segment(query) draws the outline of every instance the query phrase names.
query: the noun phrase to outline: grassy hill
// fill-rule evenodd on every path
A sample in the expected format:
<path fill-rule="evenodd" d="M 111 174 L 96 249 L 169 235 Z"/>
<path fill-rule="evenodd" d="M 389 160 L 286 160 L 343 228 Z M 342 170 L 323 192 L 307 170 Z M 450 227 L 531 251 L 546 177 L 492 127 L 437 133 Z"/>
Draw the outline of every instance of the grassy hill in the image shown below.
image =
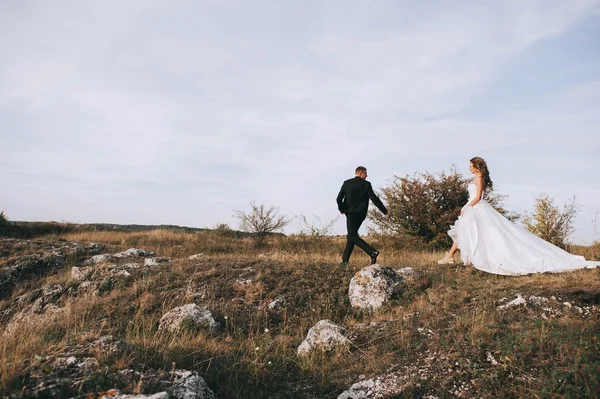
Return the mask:
<path fill-rule="evenodd" d="M 41 397 L 95 396 L 114 387 L 125 393 L 150 393 L 151 387 L 119 378 L 118 371 L 166 373 L 178 369 L 197 371 L 219 398 L 334 398 L 356 382 L 386 376 L 402 382 L 403 389 L 386 397 L 578 398 L 600 396 L 600 269 L 513 277 L 490 275 L 465 265 L 439 266 L 434 262 L 443 254 L 424 251 L 401 251 L 381 243 L 380 263 L 396 268 L 411 267 L 421 274 L 421 284 L 390 300 L 375 313 L 351 308 L 347 289 L 354 274 L 369 263 L 366 255 L 356 250 L 348 267 L 339 266 L 344 237 L 272 236 L 259 248 L 250 237 L 207 230 L 110 229 L 103 228 L 71 230 L 29 240 L 2 239 L 0 269 L 14 271 L 25 256 L 40 262 L 33 272 L 10 275 L 15 281 L 0 303 L 0 392 L 5 396 L 32 397 L 40 384 L 55 384 L 55 390 L 42 391 Z M 110 275 L 111 261 L 89 266 L 107 273 L 90 292 L 75 278 L 71 267 L 84 267 L 84 261 L 96 253 L 114 253 L 130 248 L 141 248 L 172 259 L 156 266 L 132 269 L 129 276 Z M 122 340 L 132 348 L 119 356 L 95 355 L 98 367 L 78 380 L 77 391 L 57 367 L 57 359 L 70 349 L 109 334 Z M 158 330 L 159 320 L 166 311 L 189 302 L 207 307 L 222 327 L 218 334 L 192 330 L 173 334 Z M 314 351 L 308 358 L 298 358 L 295 352 L 311 327 L 324 318 L 346 328 L 352 346 L 331 352 Z M 68 253 L 57 266 L 46 269 L 42 260 L 52 252 Z M 520 295 L 527 304 L 500 308 Z M 65 252 L 68 245 L 84 248 Z M 90 243 L 103 243 L 101 252 Z M 47 293 L 60 286 L 60 295 Z"/>

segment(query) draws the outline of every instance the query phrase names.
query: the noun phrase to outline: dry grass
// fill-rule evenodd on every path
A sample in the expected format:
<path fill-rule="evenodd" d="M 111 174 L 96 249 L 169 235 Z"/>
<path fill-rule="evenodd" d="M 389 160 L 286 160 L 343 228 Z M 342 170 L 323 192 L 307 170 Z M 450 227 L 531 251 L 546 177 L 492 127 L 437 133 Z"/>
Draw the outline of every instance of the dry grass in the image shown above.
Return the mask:
<path fill-rule="evenodd" d="M 489 275 L 467 266 L 436 266 L 441 253 L 401 251 L 383 248 L 380 263 L 396 267 L 412 267 L 424 274 L 425 289 L 406 292 L 374 314 L 351 309 L 346 291 L 354 273 L 368 263 L 367 256 L 358 251 L 353 255 L 349 269 L 338 264 L 344 238 L 277 237 L 269 240 L 259 249 L 252 240 L 205 232 L 190 234 L 155 231 L 148 233 L 95 232 L 64 235 L 59 238 L 69 241 L 102 242 L 109 245 L 108 252 L 140 247 L 176 259 L 168 266 L 159 266 L 95 297 L 69 299 L 60 318 L 43 315 L 36 323 L 4 334 L 0 343 L 0 392 L 19 391 L 27 378 L 27 365 L 38 355 L 54 354 L 68 343 L 81 342 L 109 333 L 122 338 L 136 349 L 121 359 L 99 359 L 106 367 L 168 370 L 175 367 L 198 371 L 220 398 L 334 397 L 364 374 L 370 377 L 398 367 L 424 364 L 426 357 L 435 357 L 428 380 L 416 381 L 410 395 L 433 394 L 439 397 L 461 396 L 451 388 L 465 381 L 479 397 L 590 397 L 600 394 L 600 351 L 598 314 L 588 318 L 567 312 L 562 316 L 543 320 L 540 309 L 528 307 L 501 312 L 496 309 L 499 298 L 513 299 L 516 294 L 560 297 L 565 302 L 600 304 L 600 270 L 587 270 L 561 274 L 508 277 Z M 158 320 L 169 309 L 193 301 L 209 308 L 223 328 L 219 334 L 192 333 L 174 334 L 158 332 Z M 296 350 L 311 326 L 325 318 L 351 329 L 353 345 L 348 349 L 329 354 L 317 352 L 307 359 L 296 358 Z M 67 271 L 33 281 L 29 289 L 57 283 L 72 285 Z M 285 306 L 277 312 L 268 311 L 267 303 L 278 297 L 285 297 Z M 186 258 L 199 252 L 207 255 L 197 262 Z M 493 367 L 486 359 L 489 352 L 500 363 Z M 0 311 L 13 300 L 0 301 Z M 418 328 L 433 331 L 424 335 Z M 104 388 L 112 388 L 109 380 Z"/>

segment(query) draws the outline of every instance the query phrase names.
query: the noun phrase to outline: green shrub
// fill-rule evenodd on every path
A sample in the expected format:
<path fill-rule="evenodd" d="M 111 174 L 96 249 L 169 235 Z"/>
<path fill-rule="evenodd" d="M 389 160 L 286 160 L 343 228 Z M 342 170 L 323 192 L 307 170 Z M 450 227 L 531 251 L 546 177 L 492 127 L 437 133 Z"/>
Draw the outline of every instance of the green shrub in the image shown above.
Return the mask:
<path fill-rule="evenodd" d="M 10 223 L 3 210 L 0 213 L 0 236 L 8 235 L 9 230 L 10 226 Z"/>

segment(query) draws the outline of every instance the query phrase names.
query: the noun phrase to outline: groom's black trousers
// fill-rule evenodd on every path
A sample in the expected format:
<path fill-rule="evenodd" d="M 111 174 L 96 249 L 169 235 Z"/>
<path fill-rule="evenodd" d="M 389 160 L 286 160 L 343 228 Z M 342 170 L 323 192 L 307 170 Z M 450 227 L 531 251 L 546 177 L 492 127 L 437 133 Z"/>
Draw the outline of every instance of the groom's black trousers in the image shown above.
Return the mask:
<path fill-rule="evenodd" d="M 358 232 L 361 225 L 366 218 L 366 212 L 362 212 L 358 213 L 354 213 L 346 214 L 347 222 L 347 241 L 345 249 L 343 253 L 342 260 L 344 262 L 348 262 L 355 245 L 359 247 L 370 256 L 376 251 L 372 246 L 359 237 Z"/>

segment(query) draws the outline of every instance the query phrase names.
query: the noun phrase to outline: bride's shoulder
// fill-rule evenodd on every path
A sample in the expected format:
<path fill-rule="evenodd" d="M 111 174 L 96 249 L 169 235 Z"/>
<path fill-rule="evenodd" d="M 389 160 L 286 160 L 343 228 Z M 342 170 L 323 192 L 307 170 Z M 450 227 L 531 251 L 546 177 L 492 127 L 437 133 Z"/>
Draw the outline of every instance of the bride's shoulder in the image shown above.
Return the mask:
<path fill-rule="evenodd" d="M 479 183 L 483 183 L 484 179 L 484 177 L 482 176 L 476 175 L 471 182 L 471 183 L 475 184 Z"/>

